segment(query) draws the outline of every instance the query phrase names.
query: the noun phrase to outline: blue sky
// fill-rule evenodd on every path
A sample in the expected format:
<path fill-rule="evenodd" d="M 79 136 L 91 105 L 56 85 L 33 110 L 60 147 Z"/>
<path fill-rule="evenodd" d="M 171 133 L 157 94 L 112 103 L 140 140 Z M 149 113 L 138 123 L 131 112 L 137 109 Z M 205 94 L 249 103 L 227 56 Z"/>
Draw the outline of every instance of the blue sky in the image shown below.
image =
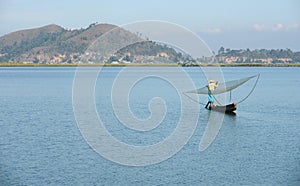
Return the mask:
<path fill-rule="evenodd" d="M 118 0 L 97 1 L 53 0 L 49 1 L 33 0 L 0 0 L 0 36 L 16 30 L 37 27 L 54 23 L 66 28 L 80 28 L 85 27 L 94 22 L 120 25 L 142 20 L 160 20 L 167 21 L 181 25 L 191 30 L 196 33 L 215 51 L 221 46 L 228 48 L 290 48 L 294 50 L 300 51 L 300 1 L 296 0 L 251 0 L 247 1 L 243 0 L 212 0 L 208 1 L 192 0 L 146 0 Z"/>

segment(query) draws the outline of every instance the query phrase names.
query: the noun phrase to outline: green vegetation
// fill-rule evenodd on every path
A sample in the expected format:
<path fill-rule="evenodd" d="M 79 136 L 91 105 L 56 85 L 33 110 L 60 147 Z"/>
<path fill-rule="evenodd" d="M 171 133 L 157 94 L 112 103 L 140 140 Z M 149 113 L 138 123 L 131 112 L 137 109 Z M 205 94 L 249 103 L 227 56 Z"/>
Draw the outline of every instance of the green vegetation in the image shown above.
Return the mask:
<path fill-rule="evenodd" d="M 80 56 L 85 54 L 85 52 L 89 45 L 104 33 L 116 27 L 113 25 L 93 23 L 84 29 L 70 30 L 65 29 L 56 25 L 50 25 L 36 29 L 19 31 L 4 36 L 0 38 L 0 62 L 9 61 L 7 62 L 29 61 L 38 64 L 79 63 L 80 61 Z M 111 57 L 108 61 L 102 61 L 109 63 L 122 60 L 128 62 L 132 62 L 137 59 L 141 61 L 141 56 L 154 56 L 166 58 L 172 63 L 177 63 L 178 61 L 183 59 L 182 54 L 178 53 L 173 49 L 165 45 L 161 45 L 148 40 L 147 41 L 136 43 L 120 50 L 116 55 Z M 133 36 L 136 37 L 135 33 L 126 34 L 129 32 L 121 30 L 120 33 L 124 38 Z M 100 43 L 104 46 L 109 46 L 108 40 L 107 43 Z M 99 56 L 95 56 L 96 59 L 99 59 Z"/>
<path fill-rule="evenodd" d="M 299 63 L 300 61 L 300 52 L 293 52 L 292 50 L 288 49 L 270 49 L 272 50 L 264 49 L 254 49 L 256 50 L 245 49 L 233 50 L 229 48 L 225 49 L 226 48 L 222 47 L 218 50 L 218 54 L 216 56 L 216 60 L 219 62 L 225 62 L 229 59 L 236 63 L 289 63 Z"/>
<path fill-rule="evenodd" d="M 110 25 L 106 24 L 96 25 L 96 23 L 92 23 L 87 29 L 68 30 L 56 25 L 49 25 L 44 27 L 28 30 L 24 30 L 11 33 L 4 36 L 0 37 L 0 62 L 4 62 L 7 61 L 11 62 L 24 61 L 30 61 L 36 63 L 61 63 L 70 61 L 74 60 L 75 61 L 77 60 L 72 58 L 74 55 L 83 54 L 91 42 L 107 31 L 115 27 L 114 25 Z"/>
<path fill-rule="evenodd" d="M 186 60 L 180 52 L 176 52 L 173 48 L 169 47 L 166 44 L 162 45 L 152 41 L 144 41 L 142 42 L 136 43 L 132 45 L 130 45 L 122 49 L 117 53 L 119 53 L 119 57 L 124 56 L 124 54 L 129 53 L 132 55 L 130 56 L 126 56 L 126 60 L 131 61 L 133 61 L 133 56 L 159 56 L 167 58 L 174 63 L 176 63 L 180 61 L 181 60 Z"/>

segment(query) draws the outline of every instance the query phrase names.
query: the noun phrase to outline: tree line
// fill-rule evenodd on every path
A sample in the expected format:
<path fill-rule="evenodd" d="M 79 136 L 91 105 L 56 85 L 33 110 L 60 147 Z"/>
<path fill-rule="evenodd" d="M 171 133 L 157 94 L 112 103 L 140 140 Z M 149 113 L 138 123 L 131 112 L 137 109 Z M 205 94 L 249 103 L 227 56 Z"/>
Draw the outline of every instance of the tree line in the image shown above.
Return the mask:
<path fill-rule="evenodd" d="M 300 62 L 300 52 L 294 52 L 290 49 L 258 49 L 250 50 L 249 48 L 245 49 L 232 49 L 228 48 L 220 47 L 216 56 L 217 58 L 221 58 L 228 57 L 226 58 L 232 57 L 236 57 L 246 59 L 243 61 L 250 61 L 254 59 L 263 59 L 272 58 L 274 62 L 279 61 L 283 59 L 290 59 L 289 62 L 297 63 Z"/>

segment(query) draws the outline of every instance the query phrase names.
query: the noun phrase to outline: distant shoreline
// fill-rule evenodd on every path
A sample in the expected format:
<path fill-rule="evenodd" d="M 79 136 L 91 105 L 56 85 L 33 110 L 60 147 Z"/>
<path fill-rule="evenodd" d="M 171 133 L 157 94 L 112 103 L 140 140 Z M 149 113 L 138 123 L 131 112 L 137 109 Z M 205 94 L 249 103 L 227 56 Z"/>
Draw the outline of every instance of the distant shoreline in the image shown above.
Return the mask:
<path fill-rule="evenodd" d="M 182 65 L 172 64 L 79 64 L 81 65 L 75 64 L 37 64 L 29 63 L 31 64 L 19 63 L 0 63 L 0 67 L 75 67 L 79 66 L 84 67 L 95 67 L 99 66 L 104 67 L 177 67 Z M 261 64 L 257 63 L 253 64 L 238 64 L 234 63 L 236 64 L 202 64 L 190 66 L 182 66 L 185 67 L 208 67 L 212 66 L 229 67 L 300 67 L 300 63 L 281 64 Z"/>

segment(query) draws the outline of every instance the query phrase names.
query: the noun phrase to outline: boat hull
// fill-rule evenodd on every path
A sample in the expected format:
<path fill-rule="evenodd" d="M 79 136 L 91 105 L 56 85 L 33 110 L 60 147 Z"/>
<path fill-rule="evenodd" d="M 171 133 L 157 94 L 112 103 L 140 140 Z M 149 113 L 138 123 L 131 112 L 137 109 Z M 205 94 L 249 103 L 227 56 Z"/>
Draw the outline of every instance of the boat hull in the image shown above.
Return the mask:
<path fill-rule="evenodd" d="M 235 111 L 237 107 L 236 108 L 236 103 L 232 103 L 230 104 L 229 104 L 225 106 L 219 106 L 209 107 L 209 110 L 212 110 L 225 113 L 231 113 Z"/>

